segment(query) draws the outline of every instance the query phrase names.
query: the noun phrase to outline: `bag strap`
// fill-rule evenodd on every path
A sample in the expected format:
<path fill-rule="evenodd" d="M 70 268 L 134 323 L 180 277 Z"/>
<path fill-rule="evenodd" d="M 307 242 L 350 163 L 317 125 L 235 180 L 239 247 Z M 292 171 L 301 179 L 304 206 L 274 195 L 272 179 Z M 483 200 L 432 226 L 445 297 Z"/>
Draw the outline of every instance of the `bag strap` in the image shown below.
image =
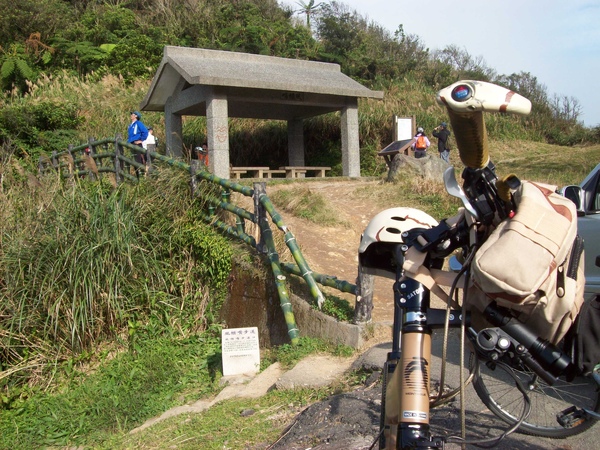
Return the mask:
<path fill-rule="evenodd" d="M 460 305 L 443 290 L 440 286 L 452 286 L 457 275 L 453 273 L 437 269 L 429 270 L 423 265 L 426 254 L 419 251 L 414 247 L 410 247 L 406 253 L 403 268 L 407 276 L 416 280 L 424 285 L 433 293 L 444 301 L 448 305 L 456 309 L 460 309 Z M 464 274 L 461 277 L 464 282 Z M 458 284 L 462 281 L 458 279 Z"/>

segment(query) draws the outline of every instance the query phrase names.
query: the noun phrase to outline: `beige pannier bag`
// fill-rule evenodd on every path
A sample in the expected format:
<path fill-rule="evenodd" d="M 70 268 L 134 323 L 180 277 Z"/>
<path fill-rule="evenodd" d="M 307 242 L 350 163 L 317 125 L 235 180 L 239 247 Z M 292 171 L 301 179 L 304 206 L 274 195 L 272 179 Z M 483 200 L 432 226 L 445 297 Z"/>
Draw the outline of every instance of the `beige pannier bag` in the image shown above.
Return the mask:
<path fill-rule="evenodd" d="M 541 337 L 555 343 L 561 340 L 577 316 L 583 302 L 584 277 L 583 270 L 583 243 L 577 235 L 577 216 L 575 206 L 570 200 L 556 193 L 556 187 L 542 184 L 524 181 L 513 194 L 517 210 L 514 216 L 501 222 L 476 253 L 472 267 L 472 286 L 469 292 L 469 304 L 481 312 L 492 299 L 499 305 L 511 309 L 515 316 Z"/>

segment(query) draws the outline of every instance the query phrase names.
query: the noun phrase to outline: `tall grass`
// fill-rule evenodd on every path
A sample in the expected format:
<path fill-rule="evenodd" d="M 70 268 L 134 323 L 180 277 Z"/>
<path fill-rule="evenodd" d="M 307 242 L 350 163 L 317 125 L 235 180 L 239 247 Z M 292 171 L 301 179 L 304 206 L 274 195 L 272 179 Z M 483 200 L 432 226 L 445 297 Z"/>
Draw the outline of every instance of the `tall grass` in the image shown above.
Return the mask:
<path fill-rule="evenodd" d="M 92 371 L 84 372 L 75 366 L 61 366 L 68 379 L 63 379 L 63 390 L 56 392 L 38 392 L 30 397 L 25 395 L 13 401 L 12 407 L 0 413 L 0 448 L 7 449 L 60 448 L 87 443 L 86 448 L 99 448 L 106 439 L 113 434 L 126 433 L 149 418 L 158 415 L 173 406 L 207 396 L 218 390 L 217 368 L 220 364 L 220 343 L 218 330 L 212 329 L 200 336 L 189 336 L 175 341 L 166 337 L 140 338 L 137 353 L 124 352 L 114 355 L 103 349 L 97 356 L 100 365 Z"/>
<path fill-rule="evenodd" d="M 512 172 L 522 179 L 542 182 L 560 186 L 572 184 L 578 185 L 600 161 L 600 145 L 588 146 L 577 146 L 569 147 L 552 145 L 539 142 L 520 140 L 506 141 L 493 141 L 490 145 L 490 155 L 497 167 L 497 171 L 501 176 Z"/>
<path fill-rule="evenodd" d="M 168 169 L 142 181 L 138 186 L 122 186 L 116 189 L 107 181 L 95 182 L 63 181 L 49 177 L 31 186 L 17 173 L 10 178 L 10 188 L 1 193 L 2 211 L 0 258 L 0 350 L 2 370 L 11 369 L 10 373 L 1 372 L 0 380 L 8 377 L 10 385 L 14 387 L 47 369 L 51 371 L 55 361 L 71 357 L 94 348 L 105 339 L 123 336 L 133 351 L 139 330 L 151 323 L 157 332 L 183 336 L 204 329 L 217 315 L 231 265 L 232 250 L 228 241 L 197 219 L 203 205 L 190 196 L 187 177 Z"/>
<path fill-rule="evenodd" d="M 65 72 L 61 75 L 40 78 L 32 87 L 31 92 L 24 97 L 13 101 L 26 102 L 53 101 L 75 105 L 83 119 L 77 130 L 82 143 L 90 137 L 98 139 L 108 137 L 113 137 L 117 134 L 126 137 L 127 129 L 130 122 L 129 112 L 138 109 L 150 85 L 150 80 L 138 80 L 132 83 L 126 83 L 121 77 L 110 75 L 100 77 L 94 74 L 83 79 Z M 148 112 L 143 114 L 143 121 L 148 126 L 153 126 L 162 142 L 164 142 L 164 114 Z M 49 151 L 63 149 L 49 149 Z"/>

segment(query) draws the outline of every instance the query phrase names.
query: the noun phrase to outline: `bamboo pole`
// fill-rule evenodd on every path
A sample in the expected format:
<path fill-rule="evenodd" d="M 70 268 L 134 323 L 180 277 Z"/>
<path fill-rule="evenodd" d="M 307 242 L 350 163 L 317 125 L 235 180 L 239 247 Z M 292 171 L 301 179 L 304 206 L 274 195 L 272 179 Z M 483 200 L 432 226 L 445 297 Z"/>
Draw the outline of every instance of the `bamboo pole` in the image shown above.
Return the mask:
<path fill-rule="evenodd" d="M 299 341 L 299 331 L 296 323 L 288 293 L 286 283 L 286 278 L 282 272 L 278 254 L 275 248 L 272 232 L 269 226 L 267 217 L 263 217 L 259 222 L 262 237 L 267 248 L 267 256 L 270 262 L 280 300 L 280 305 L 283 311 L 285 320 L 287 327 L 289 336 L 293 345 L 297 345 Z"/>
<path fill-rule="evenodd" d="M 290 250 L 301 272 L 301 274 L 308 286 L 312 296 L 320 309 L 324 302 L 324 297 L 318 286 L 308 265 L 301 252 L 294 236 L 285 225 L 280 215 L 276 212 L 272 203 L 265 193 L 259 199 L 262 204 L 270 215 L 273 221 L 284 234 L 284 239 L 286 244 Z"/>
<path fill-rule="evenodd" d="M 322 285 L 334 288 L 342 292 L 356 294 L 357 286 L 348 282 L 344 280 L 340 280 L 335 277 L 314 272 L 313 271 L 313 276 L 316 281 Z M 299 276 L 303 275 L 301 271 L 297 265 L 289 263 L 282 263 L 282 269 L 287 272 Z"/>

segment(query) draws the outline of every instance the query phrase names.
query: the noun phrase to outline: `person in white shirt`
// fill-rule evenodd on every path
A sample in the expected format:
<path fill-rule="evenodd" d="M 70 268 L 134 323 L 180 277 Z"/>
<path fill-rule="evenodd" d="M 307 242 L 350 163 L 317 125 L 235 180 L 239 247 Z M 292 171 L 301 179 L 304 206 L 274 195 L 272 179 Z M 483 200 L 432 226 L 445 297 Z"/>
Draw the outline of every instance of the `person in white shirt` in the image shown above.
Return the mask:
<path fill-rule="evenodd" d="M 148 144 L 152 144 L 156 145 L 156 139 L 153 133 L 153 129 L 154 128 L 150 127 L 148 129 L 148 135 L 146 139 L 142 143 L 143 148 L 147 150 L 148 148 Z"/>

